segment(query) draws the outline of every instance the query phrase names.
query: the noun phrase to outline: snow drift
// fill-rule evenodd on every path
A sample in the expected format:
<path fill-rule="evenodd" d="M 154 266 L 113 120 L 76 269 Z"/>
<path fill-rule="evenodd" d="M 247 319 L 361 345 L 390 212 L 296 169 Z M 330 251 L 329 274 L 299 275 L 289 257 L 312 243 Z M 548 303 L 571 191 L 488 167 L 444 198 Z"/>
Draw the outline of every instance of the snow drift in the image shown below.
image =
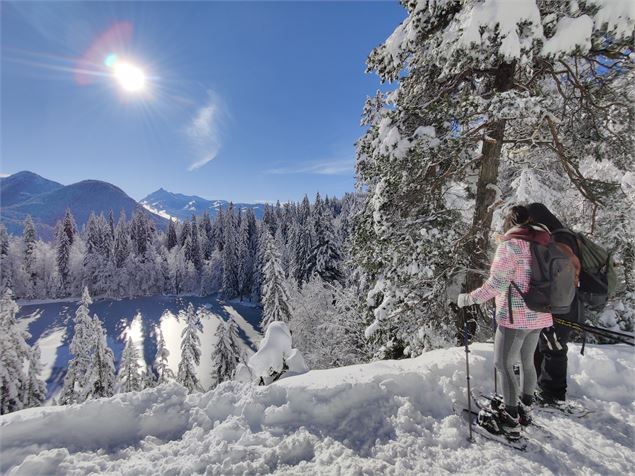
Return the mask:
<path fill-rule="evenodd" d="M 452 402 L 465 400 L 464 351 L 460 348 L 433 351 L 413 360 L 389 361 L 311 372 L 279 380 L 265 388 L 229 381 L 207 393 L 189 395 L 176 384 L 65 407 L 33 408 L 0 417 L 2 440 L 0 472 L 11 474 L 83 474 L 93 472 L 111 472 L 121 474 L 264 474 L 414 474 L 445 473 L 516 474 L 519 468 L 530 474 L 558 473 L 567 474 L 628 474 L 635 462 L 632 446 L 635 427 L 635 362 L 629 346 L 587 346 L 585 356 L 580 356 L 575 345 L 570 352 L 570 394 L 594 413 L 583 419 L 540 413 L 536 419 L 547 431 L 529 430 L 532 440 L 525 454 L 490 441 L 467 442 L 464 421 L 453 414 Z M 475 344 L 470 355 L 475 388 L 492 389 L 492 345 Z"/>

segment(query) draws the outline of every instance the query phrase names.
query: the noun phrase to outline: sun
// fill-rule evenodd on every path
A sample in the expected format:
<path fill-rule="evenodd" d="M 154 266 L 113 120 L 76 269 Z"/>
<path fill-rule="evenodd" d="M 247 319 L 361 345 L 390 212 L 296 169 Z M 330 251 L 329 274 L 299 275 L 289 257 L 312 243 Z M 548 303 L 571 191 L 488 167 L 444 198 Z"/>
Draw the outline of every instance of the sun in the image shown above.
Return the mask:
<path fill-rule="evenodd" d="M 142 92 L 146 87 L 146 76 L 142 69 L 135 65 L 128 62 L 116 61 L 113 67 L 113 73 L 114 77 L 117 81 L 122 89 L 127 92 L 134 93 Z"/>

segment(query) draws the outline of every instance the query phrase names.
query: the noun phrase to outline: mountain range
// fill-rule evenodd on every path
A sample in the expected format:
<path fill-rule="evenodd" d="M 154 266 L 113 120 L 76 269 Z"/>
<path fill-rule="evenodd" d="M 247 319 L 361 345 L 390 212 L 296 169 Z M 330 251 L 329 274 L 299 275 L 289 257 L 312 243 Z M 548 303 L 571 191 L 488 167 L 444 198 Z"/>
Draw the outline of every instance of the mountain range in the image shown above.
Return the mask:
<path fill-rule="evenodd" d="M 170 192 L 162 188 L 150 194 L 141 200 L 140 204 L 153 213 L 157 214 L 166 218 L 175 218 L 179 220 L 189 219 L 193 215 L 202 215 L 206 210 L 212 218 L 217 214 L 219 210 L 226 210 L 230 202 L 223 200 L 210 200 L 197 196 Z M 256 204 L 234 203 L 233 207 L 235 211 L 239 209 L 244 212 L 248 209 L 252 209 L 258 219 L 261 219 L 264 213 L 264 204 Z"/>
<path fill-rule="evenodd" d="M 91 212 L 107 214 L 112 209 L 117 221 L 120 210 L 124 210 L 128 218 L 136 211 L 143 208 L 147 210 L 159 228 L 163 228 L 171 217 L 180 220 L 203 214 L 206 210 L 212 217 L 220 210 L 226 210 L 230 202 L 223 200 L 208 200 L 200 197 L 168 192 L 162 188 L 150 194 L 139 202 L 130 197 L 120 188 L 107 182 L 96 180 L 85 180 L 66 186 L 29 171 L 23 171 L 0 179 L 0 220 L 6 227 L 9 234 L 22 234 L 23 223 L 27 215 L 31 215 L 39 237 L 45 240 L 52 240 L 55 225 L 64 215 L 66 208 L 70 208 L 79 229 L 86 223 Z M 263 217 L 264 204 L 234 204 L 234 209 L 253 209 L 258 219 Z"/>

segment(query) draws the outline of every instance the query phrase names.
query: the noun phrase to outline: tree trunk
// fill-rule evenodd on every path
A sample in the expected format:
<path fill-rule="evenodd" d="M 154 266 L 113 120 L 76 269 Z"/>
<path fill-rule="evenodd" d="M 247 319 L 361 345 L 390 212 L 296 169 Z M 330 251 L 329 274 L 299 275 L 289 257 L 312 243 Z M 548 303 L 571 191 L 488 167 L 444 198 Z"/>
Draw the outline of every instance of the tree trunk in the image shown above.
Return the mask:
<path fill-rule="evenodd" d="M 472 238 L 467 244 L 467 250 L 469 258 L 469 270 L 466 276 L 464 291 L 468 292 L 477 288 L 483 283 L 485 274 L 488 268 L 489 237 L 496 194 L 494 187 L 497 183 L 502 146 L 506 123 L 505 119 L 491 122 L 486 130 L 486 137 L 482 143 L 482 153 L 479 176 L 476 193 L 475 207 L 472 226 Z M 505 92 L 512 88 L 515 68 L 515 63 L 503 63 L 498 68 L 493 79 L 492 88 L 493 94 Z M 461 337 L 467 319 L 469 335 L 473 336 L 476 329 L 476 320 L 479 314 L 479 309 L 474 307 L 464 309 L 459 315 L 457 324 L 459 333 Z"/>

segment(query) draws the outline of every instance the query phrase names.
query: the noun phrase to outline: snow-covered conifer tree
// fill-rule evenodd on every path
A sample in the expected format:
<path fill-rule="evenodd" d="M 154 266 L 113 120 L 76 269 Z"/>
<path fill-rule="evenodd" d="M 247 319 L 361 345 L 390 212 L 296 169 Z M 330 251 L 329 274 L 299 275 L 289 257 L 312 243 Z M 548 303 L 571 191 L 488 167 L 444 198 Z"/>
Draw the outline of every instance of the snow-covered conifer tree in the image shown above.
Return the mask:
<path fill-rule="evenodd" d="M 237 234 L 237 260 L 238 264 L 237 269 L 238 293 L 241 300 L 242 300 L 244 296 L 250 294 L 253 272 L 253 263 L 252 256 L 250 252 L 249 241 L 249 222 L 246 217 L 241 220 L 240 227 Z"/>
<path fill-rule="evenodd" d="M 168 227 L 167 236 L 166 246 L 168 251 L 171 251 L 178 243 L 176 231 L 176 227 L 173 219 L 170 219 Z"/>
<path fill-rule="evenodd" d="M 139 354 L 136 346 L 130 337 L 128 337 L 121 359 L 119 371 L 117 377 L 117 385 L 119 393 L 126 392 L 138 391 L 142 390 L 142 383 L 141 366 L 139 362 Z"/>
<path fill-rule="evenodd" d="M 82 298 L 73 321 L 73 330 L 74 334 L 69 349 L 73 357 L 70 359 L 65 377 L 60 403 L 65 404 L 80 403 L 86 400 L 92 390 L 90 378 L 93 373 L 93 355 L 97 338 L 93 321 L 89 314 L 89 307 L 92 301 L 87 287 L 84 287 Z"/>
<path fill-rule="evenodd" d="M 181 360 L 178 367 L 177 377 L 177 381 L 187 388 L 190 393 L 194 391 L 200 391 L 201 387 L 196 368 L 200 363 L 201 350 L 200 349 L 201 344 L 199 334 L 202 330 L 202 325 L 199 312 L 195 312 L 193 305 L 190 303 L 185 312 L 186 326 L 183 330 L 181 336 Z"/>
<path fill-rule="evenodd" d="M 307 272 L 309 275 L 316 274 L 325 282 L 333 283 L 342 279 L 342 275 L 340 270 L 341 254 L 333 229 L 333 218 L 330 210 L 322 200 L 321 202 L 319 193 L 317 194 L 313 212 L 314 236 L 313 246 L 307 260 Z"/>
<path fill-rule="evenodd" d="M 57 224 L 55 235 L 55 241 L 57 264 L 57 268 L 60 278 L 60 291 L 63 296 L 68 295 L 70 291 L 69 287 L 70 275 L 70 255 L 72 246 L 77 232 L 75 222 L 72 213 L 67 207 L 63 220 Z"/>
<path fill-rule="evenodd" d="M 213 228 L 211 220 L 209 214 L 206 209 L 203 215 L 201 222 L 200 229 L 200 236 L 202 257 L 204 261 L 210 260 L 212 254 L 214 250 L 213 235 Z"/>
<path fill-rule="evenodd" d="M 175 379 L 174 373 L 168 364 L 169 351 L 166 346 L 162 331 L 159 326 L 155 326 L 155 332 L 157 336 L 157 348 L 154 361 L 154 370 L 157 376 L 157 384 L 159 385 Z"/>
<path fill-rule="evenodd" d="M 11 289 L 6 289 L 0 299 L 0 414 L 4 414 L 24 408 L 24 391 L 28 384 L 28 379 L 24 372 L 25 363 L 29 357 L 30 349 L 26 342 L 29 335 L 20 329 L 15 318 L 19 308 L 13 298 Z"/>
<path fill-rule="evenodd" d="M 45 383 L 40 377 L 42 372 L 43 366 L 40 360 L 41 354 L 39 346 L 36 344 L 29 352 L 28 365 L 29 365 L 22 398 L 23 408 L 28 408 L 40 406 L 46 400 L 47 388 Z"/>
<path fill-rule="evenodd" d="M 610 116 L 615 108 L 630 116 L 629 107 L 612 90 L 619 76 L 633 68 L 629 53 L 632 48 L 632 14 L 598 6 L 597 2 L 538 2 L 531 0 L 522 3 L 485 1 L 444 2 L 428 1 L 403 3 L 409 15 L 368 58 L 368 70 L 376 72 L 382 81 L 399 81 L 396 91 L 368 99 L 362 120 L 370 129 L 358 143 L 357 169 L 360 187 L 367 187 L 368 196 L 355 233 L 356 257 L 368 274 L 371 289 L 367 297 L 376 318 L 368 333 L 385 342 L 399 342 L 398 349 L 417 353 L 442 334 L 450 337 L 457 332 L 447 326 L 447 303 L 462 286 L 466 291 L 480 286 L 488 264 L 492 217 L 500 198 L 500 164 L 508 155 L 534 149 L 555 153 L 571 185 L 592 202 L 599 198 L 597 185 L 581 176 L 578 165 L 591 151 L 592 135 L 602 136 L 603 150 L 611 150 L 620 155 L 625 143 L 616 136 Z M 456 324 L 459 328 L 469 312 L 478 312 L 477 308 L 457 314 Z M 592 117 L 596 127 L 580 127 L 585 117 Z"/>
<path fill-rule="evenodd" d="M 94 339 L 93 364 L 91 368 L 92 373 L 89 379 L 91 387 L 87 398 L 94 398 L 109 397 L 114 394 L 116 381 L 115 376 L 114 354 L 108 345 L 106 332 L 96 314 L 92 319 Z"/>
<path fill-rule="evenodd" d="M 5 225 L 0 223 L 0 293 L 4 293 L 5 290 L 11 286 L 12 280 L 12 272 L 9 260 L 9 238 Z"/>
<path fill-rule="evenodd" d="M 262 299 L 263 309 L 261 325 L 262 329 L 266 329 L 269 324 L 274 321 L 278 321 L 289 322 L 291 315 L 288 303 L 289 297 L 284 274 L 280 264 L 280 256 L 274 240 L 266 229 L 265 233 L 263 278 L 262 289 Z"/>
<path fill-rule="evenodd" d="M 233 213 L 233 204 L 230 203 L 224 218 L 224 235 L 223 258 L 223 284 L 222 293 L 227 298 L 233 298 L 239 295 L 238 268 L 238 231 L 236 225 L 236 218 Z"/>
<path fill-rule="evenodd" d="M 215 335 L 217 342 L 212 354 L 212 388 L 225 381 L 232 379 L 237 365 L 242 359 L 239 345 L 240 339 L 238 333 L 238 326 L 231 315 L 228 321 L 219 322 Z"/>
<path fill-rule="evenodd" d="M 36 266 L 36 256 L 35 252 L 36 244 L 36 234 L 33 222 L 31 216 L 28 214 L 24 222 L 23 237 L 23 261 L 24 271 L 26 276 L 28 293 L 27 297 L 31 297 L 34 296 L 37 281 Z"/>

